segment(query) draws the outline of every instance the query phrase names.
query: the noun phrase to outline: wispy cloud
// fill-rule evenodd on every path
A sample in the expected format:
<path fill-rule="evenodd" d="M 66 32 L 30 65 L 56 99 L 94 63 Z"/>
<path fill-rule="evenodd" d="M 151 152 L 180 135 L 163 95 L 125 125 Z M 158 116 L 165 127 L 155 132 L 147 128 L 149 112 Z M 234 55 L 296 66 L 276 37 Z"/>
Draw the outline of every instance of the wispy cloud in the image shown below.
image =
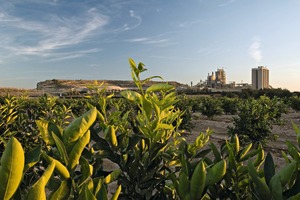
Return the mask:
<path fill-rule="evenodd" d="M 84 50 L 80 51 L 76 51 L 61 53 L 53 53 L 46 55 L 48 54 L 43 55 L 49 57 L 49 60 L 48 58 L 47 62 L 51 62 L 64 60 L 76 58 L 81 57 L 88 55 L 92 53 L 96 53 L 101 51 L 101 49 L 93 48 L 95 49 Z"/>
<path fill-rule="evenodd" d="M 122 30 L 128 31 L 129 30 L 134 29 L 141 25 L 142 21 L 142 18 L 138 15 L 132 10 L 130 10 L 129 13 L 130 17 L 135 19 L 136 20 L 135 24 L 131 25 L 126 24 L 128 23 L 124 24 L 124 26 L 122 28 Z"/>
<path fill-rule="evenodd" d="M 214 47 L 210 46 L 208 47 L 202 48 L 196 52 L 201 56 L 207 56 L 214 53 L 215 52 L 219 51 L 221 49 L 218 47 Z"/>
<path fill-rule="evenodd" d="M 5 41 L 0 42 L 0 49 L 5 50 L 7 52 L 7 57 L 11 56 L 20 55 L 28 56 L 30 55 L 53 58 L 53 55 L 57 55 L 58 52 L 83 43 L 89 39 L 92 36 L 96 34 L 100 35 L 104 26 L 108 24 L 110 18 L 99 13 L 96 8 L 90 8 L 78 15 L 64 16 L 60 16 L 54 13 L 47 14 L 48 21 L 40 19 L 26 18 L 18 16 L 0 9 L 0 37 L 6 37 Z M 73 57 L 80 56 L 94 51 L 84 50 L 78 54 L 74 53 Z"/>
<path fill-rule="evenodd" d="M 158 46 L 165 46 L 169 45 L 169 41 L 171 40 L 163 38 L 149 37 L 142 37 L 140 38 L 136 38 L 125 40 L 127 42 L 135 43 L 148 44 L 152 44 Z"/>
<path fill-rule="evenodd" d="M 259 38 L 254 38 L 252 43 L 249 48 L 249 53 L 252 58 L 257 62 L 260 62 L 262 59 L 263 58 L 261 48 L 261 42 Z"/>
<path fill-rule="evenodd" d="M 194 61 L 198 59 L 186 57 L 171 56 L 166 56 L 154 55 L 152 56 L 148 56 L 152 58 L 166 59 L 171 60 L 169 59 L 174 60 L 194 60 Z"/>

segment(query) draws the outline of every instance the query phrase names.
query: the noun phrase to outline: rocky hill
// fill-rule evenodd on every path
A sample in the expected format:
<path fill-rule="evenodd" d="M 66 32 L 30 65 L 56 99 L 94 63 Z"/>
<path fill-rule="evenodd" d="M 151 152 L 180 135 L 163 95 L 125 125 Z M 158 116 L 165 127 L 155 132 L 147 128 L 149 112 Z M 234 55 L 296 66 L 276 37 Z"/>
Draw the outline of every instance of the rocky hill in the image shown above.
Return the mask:
<path fill-rule="evenodd" d="M 48 80 L 40 82 L 37 83 L 37 89 L 38 91 L 42 91 L 46 93 L 57 94 L 67 93 L 71 92 L 75 92 L 84 93 L 88 91 L 88 87 L 101 87 L 101 88 L 105 86 L 107 91 L 112 92 L 117 92 L 128 89 L 132 90 L 136 89 L 136 87 L 133 81 L 119 80 L 66 80 L 51 79 L 53 80 Z M 186 85 L 174 81 L 166 82 L 171 85 L 172 85 L 176 88 L 186 87 Z M 146 88 L 150 86 L 155 83 L 167 83 L 163 81 L 149 81 L 143 86 Z"/>

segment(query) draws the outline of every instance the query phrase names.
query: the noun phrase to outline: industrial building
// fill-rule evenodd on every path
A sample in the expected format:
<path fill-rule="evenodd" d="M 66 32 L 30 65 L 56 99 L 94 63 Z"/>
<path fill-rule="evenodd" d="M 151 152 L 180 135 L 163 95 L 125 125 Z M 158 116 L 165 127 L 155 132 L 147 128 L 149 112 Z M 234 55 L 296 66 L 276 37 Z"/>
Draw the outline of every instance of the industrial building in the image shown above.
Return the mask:
<path fill-rule="evenodd" d="M 267 67 L 262 66 L 258 66 L 258 68 L 252 68 L 252 88 L 257 90 L 260 89 L 268 89 L 269 87 L 269 69 L 268 71 Z"/>
<path fill-rule="evenodd" d="M 221 87 L 225 85 L 226 83 L 226 75 L 224 69 L 216 69 L 218 70 L 214 73 L 213 71 L 211 75 L 209 74 L 208 73 L 207 80 L 207 86 L 215 88 L 213 87 Z"/>

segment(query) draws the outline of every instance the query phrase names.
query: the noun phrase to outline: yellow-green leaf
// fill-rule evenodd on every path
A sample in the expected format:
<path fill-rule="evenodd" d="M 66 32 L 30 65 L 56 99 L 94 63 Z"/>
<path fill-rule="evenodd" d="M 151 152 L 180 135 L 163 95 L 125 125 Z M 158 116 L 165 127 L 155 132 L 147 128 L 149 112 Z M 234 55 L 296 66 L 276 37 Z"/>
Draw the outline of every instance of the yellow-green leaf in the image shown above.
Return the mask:
<path fill-rule="evenodd" d="M 96 107 L 94 107 L 80 117 L 71 122 L 67 128 L 65 130 L 63 136 L 63 141 L 65 145 L 66 147 L 67 145 L 67 150 L 68 152 L 71 153 L 68 150 L 71 150 L 71 143 L 76 141 L 80 138 L 87 132 L 91 125 L 95 122 L 97 115 L 97 111 Z"/>
<path fill-rule="evenodd" d="M 55 162 L 53 160 L 49 166 L 48 166 L 43 174 L 40 178 L 33 186 L 29 192 L 27 196 L 27 200 L 46 200 L 46 194 L 45 189 L 46 185 L 48 182 L 54 170 L 55 166 Z"/>
<path fill-rule="evenodd" d="M 55 159 L 50 156 L 49 157 L 46 153 L 42 153 L 43 157 L 49 164 L 50 164 L 53 160 L 55 164 L 55 168 L 58 173 L 64 178 L 66 179 L 70 178 L 70 174 L 68 170 L 65 165 L 64 165 L 59 161 Z"/>
<path fill-rule="evenodd" d="M 7 144 L 7 145 L 2 155 L 0 162 L 0 199 L 6 200 L 11 198 L 17 189 L 20 183 L 22 178 L 24 165 L 25 161 L 24 153 L 23 149 L 21 145 L 16 138 L 12 137 Z"/>
<path fill-rule="evenodd" d="M 206 184 L 206 185 L 210 185 L 214 184 L 218 182 L 222 179 L 226 172 L 226 164 L 225 160 L 222 160 L 220 161 L 212 166 L 212 167 L 207 169 Z"/>
<path fill-rule="evenodd" d="M 161 84 L 156 84 L 152 85 L 146 89 L 147 94 L 148 93 L 150 92 L 163 91 L 168 91 L 174 89 L 174 86 L 167 84 L 163 84 L 163 83 Z"/>
<path fill-rule="evenodd" d="M 88 130 L 76 143 L 72 149 L 72 150 L 69 156 L 69 160 L 68 167 L 69 169 L 73 169 L 75 168 L 78 163 L 79 165 L 79 160 L 83 150 L 84 150 L 85 146 L 89 143 L 90 139 L 90 131 Z"/>
<path fill-rule="evenodd" d="M 105 177 L 104 182 L 106 184 L 108 184 L 116 180 L 121 173 L 122 171 L 119 169 L 117 169 L 115 170 Z"/>
<path fill-rule="evenodd" d="M 206 171 L 205 166 L 203 162 L 204 161 L 200 161 L 197 165 L 193 173 L 191 180 L 190 187 L 190 191 L 191 199 L 193 200 L 197 200 L 201 198 L 205 186 L 206 180 Z"/>

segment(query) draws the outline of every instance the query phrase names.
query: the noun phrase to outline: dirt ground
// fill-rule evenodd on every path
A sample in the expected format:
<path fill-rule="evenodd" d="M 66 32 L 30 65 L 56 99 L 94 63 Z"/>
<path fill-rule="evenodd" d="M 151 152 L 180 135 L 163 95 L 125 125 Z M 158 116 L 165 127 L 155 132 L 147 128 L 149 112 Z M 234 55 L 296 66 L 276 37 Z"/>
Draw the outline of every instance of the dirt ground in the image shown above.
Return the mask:
<path fill-rule="evenodd" d="M 297 144 L 296 136 L 292 124 L 292 122 L 296 124 L 300 128 L 300 113 L 293 110 L 289 110 L 288 114 L 283 114 L 282 117 L 285 121 L 285 123 L 283 126 L 275 125 L 273 127 L 272 132 L 278 135 L 278 139 L 275 141 L 269 141 L 265 149 L 265 152 L 271 152 L 273 156 L 274 161 L 279 167 L 285 164 L 285 160 L 282 157 L 281 150 L 285 151 L 287 149 L 286 140 L 288 140 L 292 143 Z M 187 134 L 186 139 L 189 142 L 193 142 L 200 132 L 205 132 L 209 127 L 213 132 L 210 137 L 210 141 L 217 145 L 221 143 L 225 140 L 229 140 L 227 133 L 227 127 L 233 125 L 233 115 L 225 115 L 215 116 L 213 120 L 209 120 L 206 116 L 204 116 L 199 113 L 193 113 L 192 122 L 194 126 L 190 134 Z"/>

